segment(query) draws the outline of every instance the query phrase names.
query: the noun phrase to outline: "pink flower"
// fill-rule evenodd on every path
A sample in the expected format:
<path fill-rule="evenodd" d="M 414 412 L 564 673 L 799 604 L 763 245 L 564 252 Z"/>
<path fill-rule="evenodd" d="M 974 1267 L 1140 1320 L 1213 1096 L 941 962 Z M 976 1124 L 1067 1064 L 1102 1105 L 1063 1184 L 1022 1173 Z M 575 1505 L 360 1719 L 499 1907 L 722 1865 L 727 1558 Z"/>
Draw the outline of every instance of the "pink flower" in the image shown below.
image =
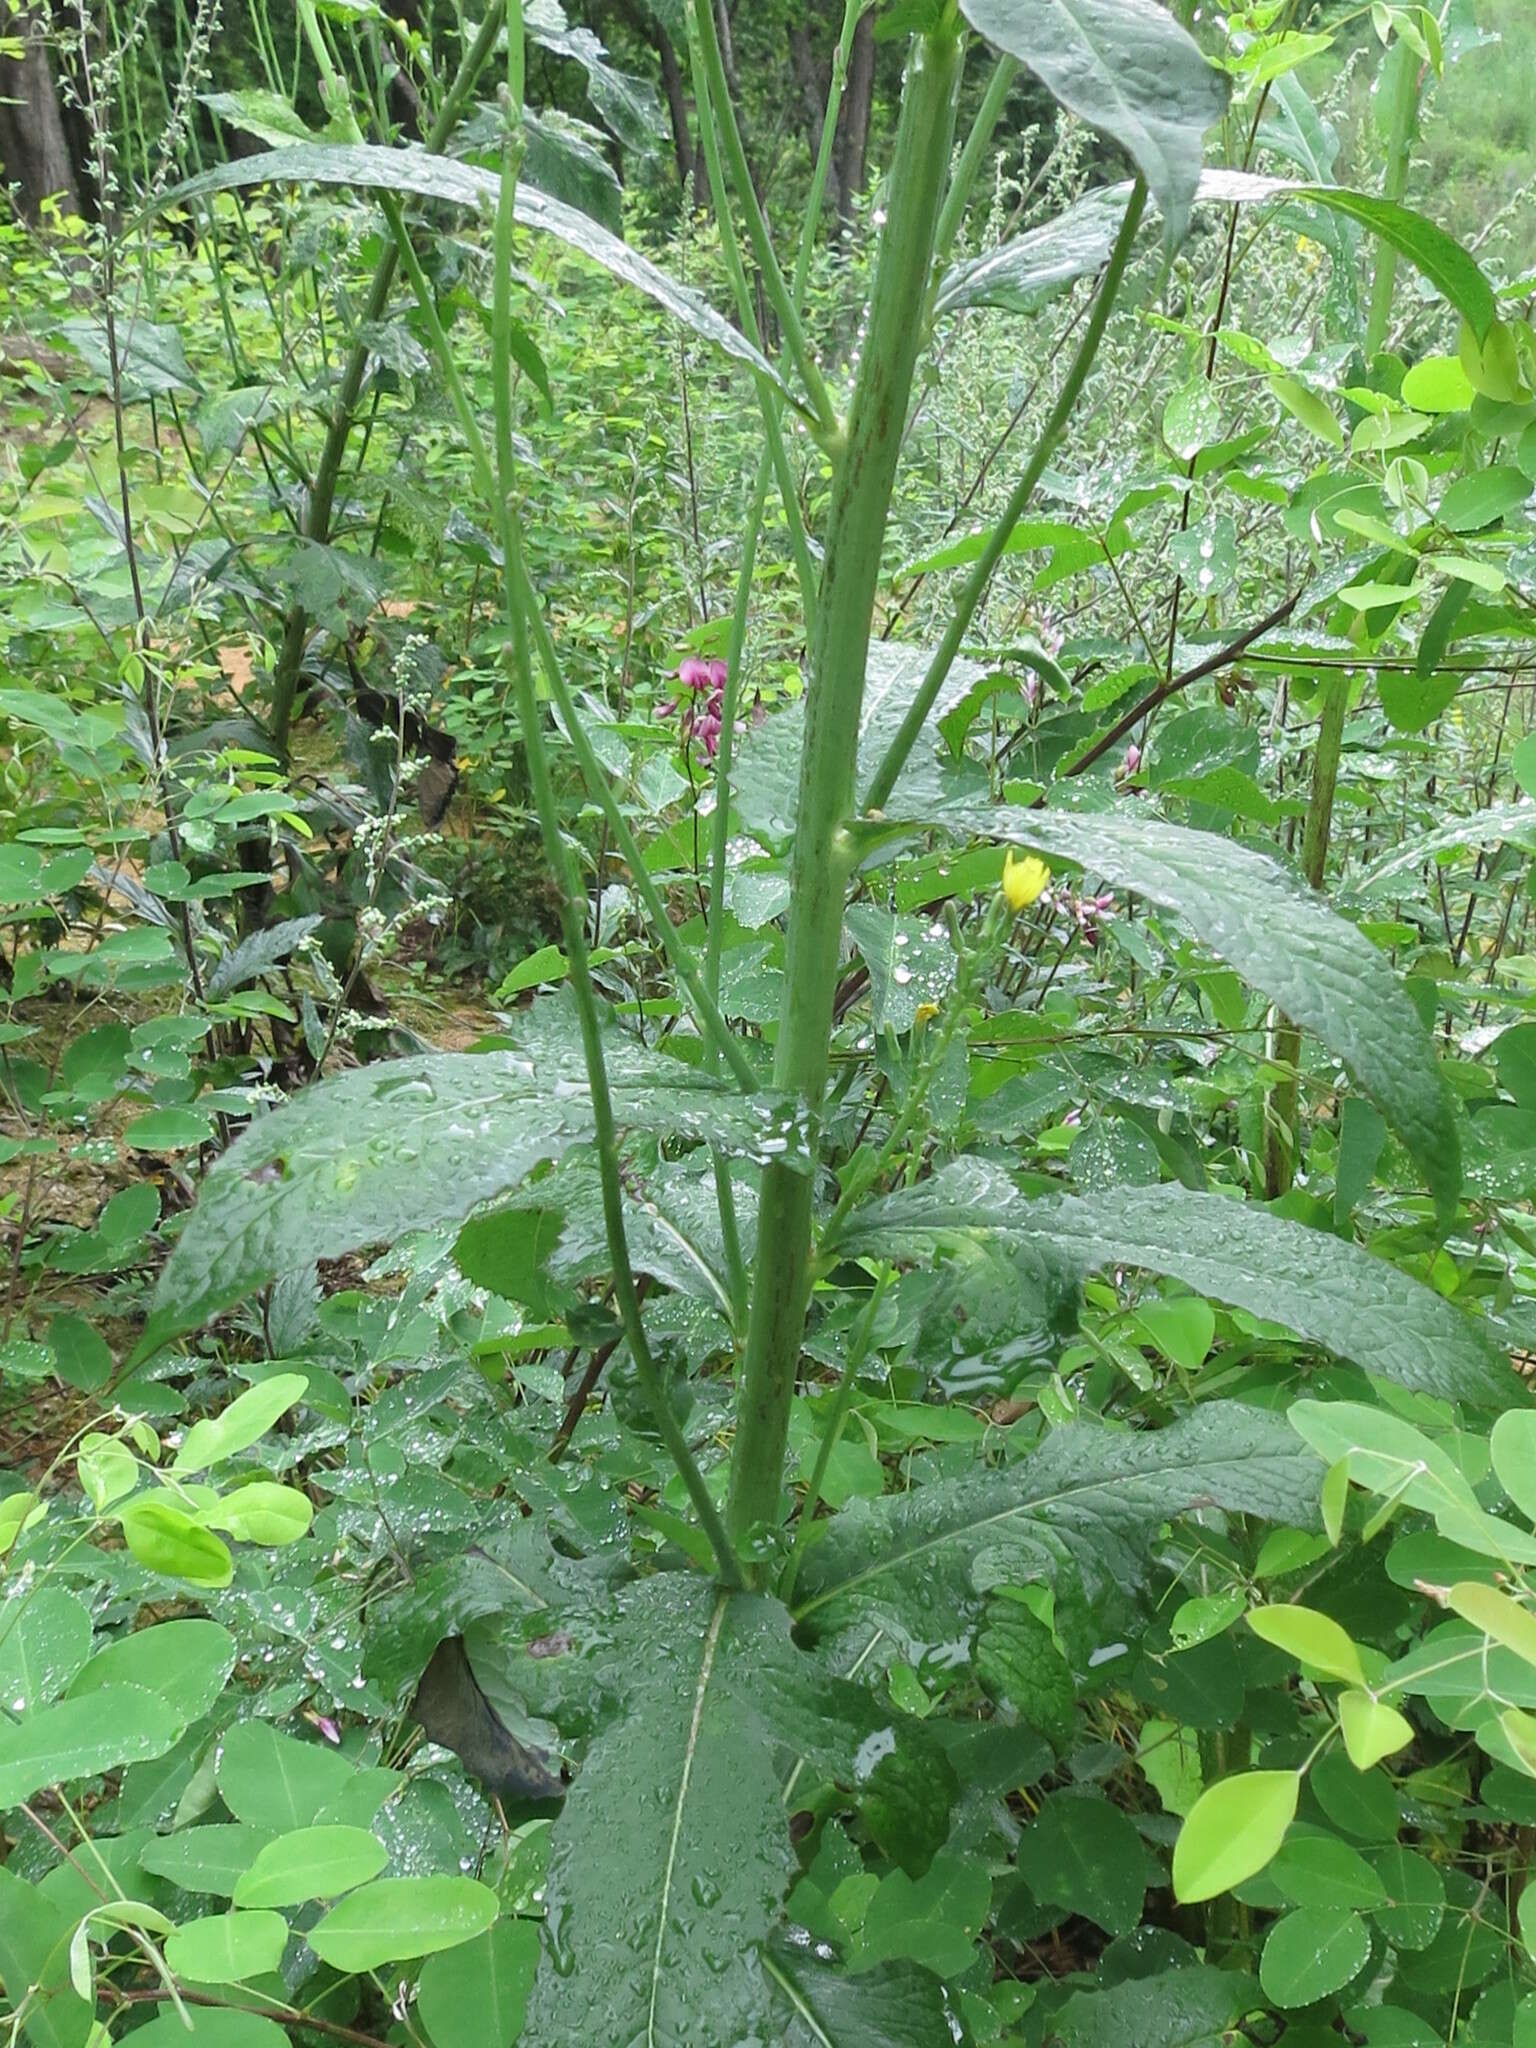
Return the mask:
<path fill-rule="evenodd" d="M 658 707 L 658 716 L 669 719 L 680 713 L 681 740 L 685 750 L 696 738 L 703 746 L 707 757 L 712 758 L 717 754 L 723 723 L 723 699 L 729 672 L 725 660 L 688 657 L 682 661 L 677 672 L 682 694 Z"/>
<path fill-rule="evenodd" d="M 1134 774 L 1139 770 L 1142 759 L 1142 748 L 1134 742 L 1127 746 L 1124 762 L 1124 769 L 1127 774 Z"/>

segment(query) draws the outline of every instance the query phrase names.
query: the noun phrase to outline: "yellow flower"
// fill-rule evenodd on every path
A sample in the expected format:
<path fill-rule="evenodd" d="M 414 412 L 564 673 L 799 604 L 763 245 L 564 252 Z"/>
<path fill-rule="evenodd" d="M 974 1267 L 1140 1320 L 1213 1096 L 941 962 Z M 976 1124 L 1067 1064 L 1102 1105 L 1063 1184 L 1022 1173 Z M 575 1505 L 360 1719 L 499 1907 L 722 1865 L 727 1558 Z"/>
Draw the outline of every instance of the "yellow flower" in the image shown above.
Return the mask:
<path fill-rule="evenodd" d="M 1036 856 L 1028 855 L 1019 860 L 1010 848 L 1006 854 L 1002 880 L 1002 891 L 1009 905 L 1016 912 L 1029 908 L 1038 900 L 1049 884 L 1052 875 L 1049 867 Z"/>

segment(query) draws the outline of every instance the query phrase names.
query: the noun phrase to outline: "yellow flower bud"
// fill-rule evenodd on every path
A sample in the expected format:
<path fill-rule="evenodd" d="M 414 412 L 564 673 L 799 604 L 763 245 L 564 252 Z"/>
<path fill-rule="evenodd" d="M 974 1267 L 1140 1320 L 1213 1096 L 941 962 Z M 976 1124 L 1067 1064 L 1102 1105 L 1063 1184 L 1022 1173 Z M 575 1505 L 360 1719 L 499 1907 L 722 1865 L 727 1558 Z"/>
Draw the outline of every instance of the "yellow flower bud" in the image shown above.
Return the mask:
<path fill-rule="evenodd" d="M 937 1004 L 930 1002 L 922 1002 L 917 1007 L 914 1017 L 914 1025 L 921 1026 L 939 1015 L 939 1008 Z"/>
<path fill-rule="evenodd" d="M 1049 867 L 1036 856 L 1028 855 L 1017 859 L 1011 847 L 1006 854 L 1002 880 L 1003 893 L 1010 907 L 1016 912 L 1028 909 L 1038 900 L 1049 884 L 1052 875 Z"/>

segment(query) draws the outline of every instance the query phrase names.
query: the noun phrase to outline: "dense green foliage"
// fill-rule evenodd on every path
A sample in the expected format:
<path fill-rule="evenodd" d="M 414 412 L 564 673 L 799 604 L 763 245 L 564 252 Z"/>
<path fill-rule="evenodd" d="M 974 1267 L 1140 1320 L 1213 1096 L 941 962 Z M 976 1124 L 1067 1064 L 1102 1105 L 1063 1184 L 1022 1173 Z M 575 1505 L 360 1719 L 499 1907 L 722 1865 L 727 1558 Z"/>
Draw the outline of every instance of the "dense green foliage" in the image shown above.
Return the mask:
<path fill-rule="evenodd" d="M 9 1265 L 0 1371 L 0 2022 L 18 2045 L 632 2048 L 1226 2048 L 1532 2048 L 1536 2041 L 1536 1225 L 1536 714 L 1536 165 L 1493 80 L 1532 75 L 1536 37 L 1509 7 L 1256 3 L 1225 17 L 1121 0 L 848 0 L 822 120 L 775 154 L 765 52 L 800 16 L 658 1 L 593 34 L 542 0 L 472 21 L 391 22 L 360 0 L 301 0 L 227 24 L 177 10 L 174 67 L 128 23 L 93 23 L 57 51 L 101 215 L 0 226 L 7 443 L 0 559 L 1 1164 Z M 838 100 L 872 28 L 869 195 L 840 168 Z"/>

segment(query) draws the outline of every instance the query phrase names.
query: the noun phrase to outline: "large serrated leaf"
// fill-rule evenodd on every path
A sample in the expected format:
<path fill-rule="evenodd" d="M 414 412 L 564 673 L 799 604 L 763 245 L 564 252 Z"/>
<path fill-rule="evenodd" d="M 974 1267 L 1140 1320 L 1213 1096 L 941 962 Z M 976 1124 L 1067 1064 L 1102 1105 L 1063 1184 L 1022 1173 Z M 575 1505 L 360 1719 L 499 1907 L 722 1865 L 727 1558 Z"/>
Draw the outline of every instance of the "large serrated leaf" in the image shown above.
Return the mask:
<path fill-rule="evenodd" d="M 912 1259 L 948 1241 L 993 1237 L 1046 1245 L 1087 1273 L 1110 1265 L 1136 1266 L 1178 1278 L 1202 1294 L 1279 1324 L 1376 1374 L 1443 1398 L 1509 1404 L 1518 1397 L 1519 1385 L 1497 1345 L 1477 1322 L 1417 1280 L 1344 1239 L 1275 1216 L 1261 1207 L 1172 1185 L 1116 1189 L 1053 1201 L 1025 1200 L 1000 1168 L 979 1160 L 959 1159 L 916 1186 L 874 1202 L 854 1215 L 840 1249 Z"/>
<path fill-rule="evenodd" d="M 662 1577 L 645 1583 L 626 1599 L 620 1630 L 627 1648 L 623 1703 L 590 1749 L 553 1830 L 547 1884 L 546 1955 L 528 2007 L 525 2048 L 564 2048 L 570 2042 L 645 2043 L 647 2048 L 726 2048 L 767 2036 L 772 1997 L 759 1954 L 794 1866 L 780 1779 L 751 1701 L 762 1661 L 781 1661 L 787 1647 L 787 1616 L 771 1601 L 724 1594 L 701 1580 Z"/>
<path fill-rule="evenodd" d="M 465 1216 L 477 1203 L 513 1188 L 529 1171 L 593 1136 L 592 1101 L 583 1058 L 558 999 L 525 1014 L 514 1050 L 412 1057 L 367 1067 L 316 1084 L 248 1130 L 215 1165 L 160 1281 L 140 1356 L 288 1269 Z M 790 1108 L 762 1096 L 745 1097 L 726 1083 L 614 1033 L 609 1037 L 608 1076 L 618 1126 L 684 1136 L 727 1151 L 808 1163 L 805 1131 Z"/>
<path fill-rule="evenodd" d="M 412 147 L 395 149 L 374 145 L 293 145 L 206 170 L 166 192 L 147 211 L 156 213 L 216 192 L 278 182 L 388 190 L 477 210 L 493 206 L 500 188 L 500 174 Z M 515 213 L 519 224 L 550 234 L 650 298 L 699 335 L 771 381 L 782 396 L 801 411 L 805 408 L 757 349 L 697 293 L 681 285 L 586 214 L 526 185 L 518 186 Z"/>
<path fill-rule="evenodd" d="M 1429 1036 L 1390 963 L 1369 940 L 1268 856 L 1222 838 L 1141 816 L 1060 813 L 962 804 L 944 807 L 941 822 L 981 837 L 1001 839 L 1092 872 L 1171 911 L 1233 968 L 1338 1056 L 1402 1138 L 1422 1169 L 1443 1219 L 1448 1219 L 1462 1190 L 1458 1130 Z"/>
<path fill-rule="evenodd" d="M 911 1645 L 951 1641 L 980 1617 L 988 1588 L 1077 1573 L 1091 1593 L 1133 1588 L 1146 1574 L 1154 1535 L 1165 1520 L 1204 1505 L 1304 1526 L 1315 1517 L 1319 1474 L 1289 1449 L 1284 1421 L 1234 1403 L 1211 1403 L 1165 1429 L 1146 1434 L 1084 1424 L 1057 1430 L 1026 1460 L 1001 1471 L 976 1471 L 873 1501 L 856 1501 L 829 1522 L 826 1535 L 807 1553 L 800 1577 L 797 1619 L 816 1631 L 874 1618 Z"/>
<path fill-rule="evenodd" d="M 1156 0 L 962 0 L 962 13 L 982 35 L 1029 67 L 1069 111 L 1125 147 L 1163 212 L 1170 242 L 1181 240 L 1199 179 L 1205 133 L 1225 112 L 1229 92 L 1225 79 L 1206 62 L 1196 43 Z"/>

